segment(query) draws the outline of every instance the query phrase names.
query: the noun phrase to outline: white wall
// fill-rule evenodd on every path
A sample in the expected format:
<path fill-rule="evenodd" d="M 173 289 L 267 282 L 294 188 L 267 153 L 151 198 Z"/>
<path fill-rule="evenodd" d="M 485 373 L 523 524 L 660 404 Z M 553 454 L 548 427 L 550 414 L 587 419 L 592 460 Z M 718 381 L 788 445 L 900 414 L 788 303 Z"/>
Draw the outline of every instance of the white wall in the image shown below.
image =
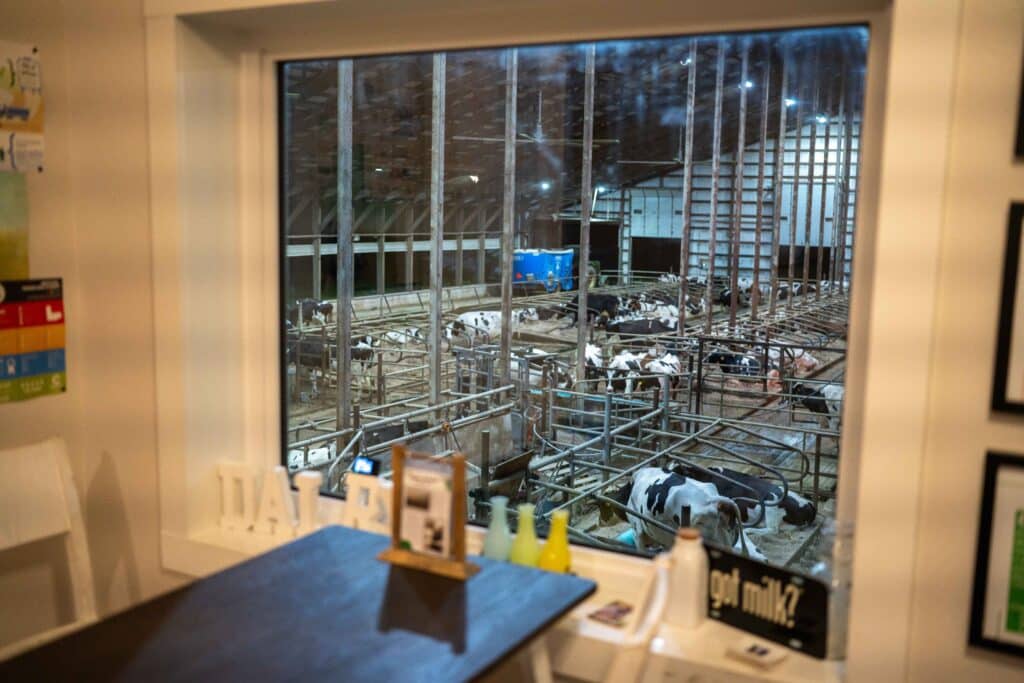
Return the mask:
<path fill-rule="evenodd" d="M 46 102 L 46 172 L 29 178 L 31 275 L 64 277 L 68 320 L 67 357 L 70 387 L 65 395 L 0 407 L 0 448 L 23 444 L 55 433 L 69 441 L 73 469 L 82 500 L 91 550 L 98 610 L 107 614 L 175 586 L 182 580 L 160 569 L 157 503 L 152 290 L 149 215 L 144 33 L 141 0 L 94 0 L 78 2 L 0 0 L 0 39 L 37 43 L 41 51 Z M 29 551 L 3 561 L 0 594 L 5 614 L 34 615 L 31 621 L 0 618 L 0 644 L 68 615 L 60 581 L 52 583 L 56 546 Z"/>
<path fill-rule="evenodd" d="M 990 414 L 989 407 L 1008 207 L 1011 199 L 1024 200 L 1024 164 L 1012 160 L 1021 73 L 1024 3 L 1020 0 L 968 0 L 962 8 L 945 201 L 928 409 L 928 424 L 921 481 L 920 527 L 915 558 L 910 670 L 911 680 L 987 681 L 1024 679 L 1020 661 L 967 649 L 966 642 L 984 456 L 987 448 L 1024 454 L 1024 419 Z"/>

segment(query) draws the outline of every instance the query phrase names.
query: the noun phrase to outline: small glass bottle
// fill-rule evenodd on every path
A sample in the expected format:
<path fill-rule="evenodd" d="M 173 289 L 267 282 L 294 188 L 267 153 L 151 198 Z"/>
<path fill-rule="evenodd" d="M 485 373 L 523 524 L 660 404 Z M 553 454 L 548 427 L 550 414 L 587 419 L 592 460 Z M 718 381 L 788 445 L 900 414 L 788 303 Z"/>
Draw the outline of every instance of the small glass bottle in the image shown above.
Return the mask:
<path fill-rule="evenodd" d="M 490 499 L 491 509 L 491 520 L 485 538 L 483 546 L 483 556 L 497 560 L 507 560 L 512 540 L 507 521 L 507 497 L 501 496 L 495 496 Z"/>
<path fill-rule="evenodd" d="M 534 504 L 525 503 L 518 506 L 518 523 L 516 536 L 510 548 L 509 557 L 510 562 L 526 566 L 536 567 L 540 551 L 534 527 Z"/>
<path fill-rule="evenodd" d="M 694 528 L 680 528 L 677 532 L 677 537 L 673 547 L 669 554 L 670 565 L 669 576 L 669 594 L 663 620 L 667 623 L 680 628 L 691 629 L 701 625 L 706 618 L 708 602 L 708 558 L 704 549 L 700 532 Z"/>
<path fill-rule="evenodd" d="M 570 569 L 571 562 L 567 531 L 568 519 L 568 510 L 557 510 L 551 514 L 551 526 L 547 540 L 542 549 L 538 561 L 539 568 L 558 573 L 567 573 Z"/>

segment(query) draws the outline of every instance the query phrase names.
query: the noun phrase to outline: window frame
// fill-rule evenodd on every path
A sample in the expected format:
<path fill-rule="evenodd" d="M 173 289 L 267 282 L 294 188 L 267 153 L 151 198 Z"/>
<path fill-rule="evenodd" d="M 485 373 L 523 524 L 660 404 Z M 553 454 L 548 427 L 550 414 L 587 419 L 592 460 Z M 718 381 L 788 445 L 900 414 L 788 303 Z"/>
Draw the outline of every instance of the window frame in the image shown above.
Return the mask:
<path fill-rule="evenodd" d="M 431 6 L 301 0 L 145 0 L 147 67 L 157 402 L 157 436 L 162 558 L 165 568 L 199 577 L 267 547 L 255 539 L 224 534 L 216 526 L 219 501 L 214 464 L 241 451 L 246 462 L 261 468 L 279 463 L 280 389 L 276 367 L 278 355 L 277 306 L 266 307 L 265 287 L 277 288 L 277 182 L 266 185 L 266 168 L 277 169 L 273 130 L 267 137 L 267 62 L 329 54 L 367 54 L 533 42 L 778 28 L 843 23 L 868 23 L 871 31 L 855 256 L 858 272 L 851 301 L 845 459 L 841 464 L 840 501 L 857 530 L 848 671 L 894 680 L 906 675 L 913 562 L 928 395 L 928 354 L 887 356 L 896 336 L 906 349 L 931 348 L 947 146 L 917 149 L 923 123 L 933 140 L 948 138 L 958 32 L 959 5 L 935 6 L 923 0 L 842 0 L 822 8 L 820 1 L 799 0 L 782 8 L 748 0 L 733 0 L 709 6 L 635 0 L 627 5 L 607 4 L 537 19 L 540 3 L 506 8 L 496 1 L 482 0 L 470 10 L 456 0 L 437 0 Z M 203 59 L 216 66 L 214 77 L 230 91 L 228 111 L 210 113 L 232 153 L 226 163 L 232 178 L 216 189 L 216 205 L 229 219 L 238 278 L 217 300 L 235 306 L 223 328 L 203 330 L 203 302 L 189 281 L 206 273 L 194 260 L 204 244 L 195 212 L 204 208 L 189 172 L 204 168 L 204 154 L 194 141 L 201 102 L 189 93 L 191 76 L 206 74 Z M 223 384 L 224 426 L 205 423 L 190 400 L 205 384 L 197 340 L 238 361 L 213 373 Z M 275 26 L 264 13 L 278 10 L 305 17 L 312 11 L 333 13 L 333 25 L 310 23 L 304 33 L 285 21 Z M 428 11 L 459 20 L 438 22 L 429 37 L 417 30 Z M 909 267 L 925 286 L 914 293 L 886 286 L 904 282 Z M 322 496 L 325 521 L 335 521 L 341 508 Z M 923 91 L 920 64 L 936 64 Z M 216 24 L 200 38 L 194 29 L 208 18 Z M 894 434 L 892 413 L 906 415 Z M 603 558 L 607 563 L 636 559 L 620 555 Z M 874 566 L 871 559 L 885 556 L 886 567 Z M 913 237 L 901 228 L 914 224 Z"/>

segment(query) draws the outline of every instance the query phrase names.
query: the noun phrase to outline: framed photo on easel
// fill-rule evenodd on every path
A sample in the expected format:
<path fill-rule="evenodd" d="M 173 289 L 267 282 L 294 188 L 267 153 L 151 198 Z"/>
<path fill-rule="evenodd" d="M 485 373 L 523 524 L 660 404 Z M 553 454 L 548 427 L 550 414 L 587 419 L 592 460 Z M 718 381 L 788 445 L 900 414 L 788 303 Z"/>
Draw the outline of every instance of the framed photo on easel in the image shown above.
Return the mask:
<path fill-rule="evenodd" d="M 969 643 L 974 646 L 1024 657 L 1024 456 L 988 452 L 986 459 L 976 557 L 969 632 Z"/>
<path fill-rule="evenodd" d="M 438 574 L 463 581 L 479 571 L 479 566 L 466 561 L 465 538 L 466 511 L 465 456 L 457 453 L 446 459 L 440 459 L 433 455 L 410 452 L 400 444 L 392 448 L 392 545 L 377 557 L 392 564 Z"/>
<path fill-rule="evenodd" d="M 1013 202 L 1010 207 L 1008 230 L 1004 262 L 998 326 L 996 356 L 991 407 L 994 411 L 1018 413 L 1024 414 L 1024 267 L 1022 228 L 1024 224 L 1024 202 Z"/>

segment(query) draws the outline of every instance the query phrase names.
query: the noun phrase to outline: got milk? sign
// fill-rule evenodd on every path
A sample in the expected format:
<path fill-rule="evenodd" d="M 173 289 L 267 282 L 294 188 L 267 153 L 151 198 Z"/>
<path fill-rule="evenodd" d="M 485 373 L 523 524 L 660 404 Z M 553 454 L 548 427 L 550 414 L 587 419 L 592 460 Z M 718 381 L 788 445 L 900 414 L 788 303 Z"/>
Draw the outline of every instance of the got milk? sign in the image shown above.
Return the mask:
<path fill-rule="evenodd" d="M 828 588 L 824 583 L 806 576 L 769 566 L 717 548 L 707 548 L 709 556 L 709 616 L 740 629 L 819 658 L 826 658 L 828 639 Z"/>

